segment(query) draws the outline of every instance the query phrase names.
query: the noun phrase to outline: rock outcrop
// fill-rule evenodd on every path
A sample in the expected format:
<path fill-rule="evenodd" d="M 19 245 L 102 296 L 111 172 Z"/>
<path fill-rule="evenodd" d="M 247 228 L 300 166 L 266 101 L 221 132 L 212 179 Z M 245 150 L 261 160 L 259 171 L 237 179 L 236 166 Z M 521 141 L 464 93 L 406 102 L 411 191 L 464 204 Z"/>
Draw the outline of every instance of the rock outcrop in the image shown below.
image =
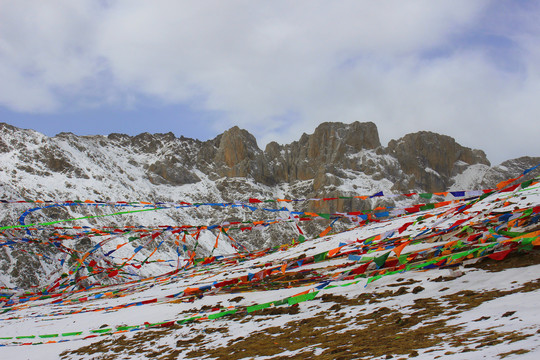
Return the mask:
<path fill-rule="evenodd" d="M 540 164 L 540 157 L 533 157 L 526 156 L 505 161 L 498 165 L 487 169 L 479 186 L 483 188 L 493 188 L 500 182 L 512 178 L 514 178 L 522 174 L 525 169 L 528 169 Z M 525 181 L 539 175 L 537 170 L 528 174 L 519 181 Z"/>
<path fill-rule="evenodd" d="M 335 174 L 338 168 L 358 170 L 358 164 L 348 156 L 367 150 L 375 149 L 381 146 L 377 129 L 375 124 L 370 122 L 366 123 L 355 122 L 351 124 L 336 123 L 321 123 L 312 135 L 303 134 L 299 140 L 287 145 L 281 146 L 274 142 L 268 144 L 264 155 L 268 168 L 268 173 L 274 174 L 275 178 L 273 183 L 318 179 L 317 184 L 321 185 L 326 182 L 320 180 L 326 174 Z"/>
<path fill-rule="evenodd" d="M 412 134 L 408 134 L 397 140 L 390 141 L 386 152 L 396 158 L 405 174 L 412 175 L 408 183 L 401 183 L 400 190 L 415 188 L 423 189 L 429 192 L 440 191 L 437 189 L 447 189 L 452 183 L 452 177 L 463 171 L 468 166 L 476 164 L 484 164 L 489 166 L 490 164 L 484 152 L 480 150 L 474 150 L 461 146 L 451 137 L 430 132 L 423 131 Z"/>

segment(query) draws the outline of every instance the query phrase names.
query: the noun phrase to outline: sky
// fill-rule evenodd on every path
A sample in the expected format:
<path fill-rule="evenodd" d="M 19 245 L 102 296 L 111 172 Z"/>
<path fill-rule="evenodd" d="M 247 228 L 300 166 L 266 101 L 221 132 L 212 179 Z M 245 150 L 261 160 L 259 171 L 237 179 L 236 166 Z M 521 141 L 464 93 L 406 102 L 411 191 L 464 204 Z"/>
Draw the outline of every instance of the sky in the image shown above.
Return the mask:
<path fill-rule="evenodd" d="M 426 130 L 452 136 L 462 145 L 484 150 L 493 165 L 518 156 L 540 156 L 540 1 L 440 0 L 352 0 L 334 1 L 310 0 L 287 1 L 231 0 L 186 1 L 176 0 L 47 0 L 0 0 L 0 121 L 24 128 L 31 128 L 50 136 L 64 131 L 84 135 L 118 133 L 167 132 L 207 141 L 235 124 L 254 134 L 261 149 L 271 140 L 283 144 L 299 139 L 302 133 L 312 133 L 321 122 L 375 122 L 383 145 L 408 133 Z"/>

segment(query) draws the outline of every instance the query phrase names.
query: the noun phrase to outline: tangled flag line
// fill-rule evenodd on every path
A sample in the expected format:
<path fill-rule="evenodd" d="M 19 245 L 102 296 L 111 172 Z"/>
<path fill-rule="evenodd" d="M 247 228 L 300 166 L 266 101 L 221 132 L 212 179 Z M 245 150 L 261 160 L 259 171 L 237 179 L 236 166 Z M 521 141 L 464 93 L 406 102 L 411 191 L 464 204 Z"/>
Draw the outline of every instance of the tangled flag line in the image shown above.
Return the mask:
<path fill-rule="evenodd" d="M 309 239 L 298 226 L 299 222 L 320 219 L 331 220 L 331 225 L 314 238 L 327 236 L 336 221 L 343 218 L 354 219 L 352 230 L 374 221 L 384 223 L 395 218 L 423 212 L 420 216 L 396 228 L 385 231 L 366 239 L 352 239 L 331 250 L 300 259 L 287 257 L 281 264 L 261 264 L 259 271 L 245 275 L 186 289 L 158 298 L 137 302 L 130 302 L 107 308 L 94 308 L 55 312 L 47 316 L 55 316 L 92 311 L 119 310 L 128 307 L 175 301 L 192 301 L 198 297 L 217 293 L 257 291 L 264 287 L 280 287 L 286 280 L 290 287 L 312 285 L 310 289 L 294 296 L 252 306 L 220 307 L 187 318 L 168 320 L 163 322 L 57 334 L 2 337 L 9 345 L 24 345 L 65 341 L 157 327 L 165 327 L 195 321 L 210 320 L 233 314 L 246 314 L 272 306 L 289 305 L 314 299 L 320 291 L 337 286 L 350 286 L 361 282 L 367 284 L 382 277 L 407 271 L 454 267 L 469 259 L 489 257 L 501 261 L 511 252 L 517 250 L 526 251 L 540 245 L 540 230 L 531 231 L 540 220 L 540 205 L 500 212 L 494 210 L 495 206 L 504 206 L 510 198 L 535 188 L 538 179 L 510 185 L 537 167 L 525 170 L 521 176 L 499 183 L 496 189 L 483 190 L 472 194 L 463 191 L 463 198 L 428 204 L 419 204 L 404 209 L 383 208 L 365 212 L 322 214 L 277 209 L 273 211 L 286 211 L 290 217 L 281 219 L 223 223 L 205 226 L 199 225 L 144 227 L 133 226 L 96 228 L 86 226 L 50 227 L 62 222 L 167 209 L 166 205 L 121 212 L 42 223 L 26 225 L 25 218 L 34 211 L 52 206 L 90 206 L 96 203 L 61 202 L 25 211 L 18 225 L 0 227 L 0 234 L 5 240 L 1 245 L 15 249 L 18 244 L 37 244 L 49 246 L 67 254 L 73 261 L 72 268 L 44 289 L 19 295 L 4 294 L 0 300 L 6 320 L 14 319 L 18 310 L 40 305 L 35 300 L 48 300 L 59 306 L 88 303 L 103 298 L 121 297 L 159 283 L 173 282 L 201 271 L 221 273 L 232 266 L 273 253 L 286 251 Z M 229 232 L 233 230 L 245 231 L 277 224 L 293 221 L 298 227 L 299 235 L 296 242 L 254 252 L 250 252 L 235 242 Z M 188 256 L 180 267 L 178 262 L 172 271 L 155 277 L 134 279 L 124 267 L 142 268 L 166 240 L 174 241 L 179 259 L 182 245 Z M 197 258 L 196 253 L 197 241 L 192 249 L 187 249 L 187 239 L 191 238 L 197 240 L 202 230 L 217 230 L 216 246 L 220 235 L 228 237 L 238 250 L 236 254 Z M 99 236 L 104 239 L 84 253 L 64 246 L 64 241 Z M 110 291 L 111 285 L 92 284 L 88 287 L 75 288 L 88 278 L 125 277 L 120 287 Z M 146 243 L 136 247 L 132 256 L 118 264 L 113 254 L 124 245 L 142 240 Z M 153 247 L 151 254 L 142 261 L 134 260 L 135 255 L 159 238 L 161 242 Z M 127 235 L 129 239 L 106 253 L 100 252 L 107 244 Z M 430 243 L 434 245 L 420 251 L 404 252 L 408 246 Z M 239 205 L 253 211 L 262 209 L 248 204 L 266 203 L 261 200 L 251 199 L 248 203 Z M 492 206 L 473 211 L 474 204 L 489 200 Z M 340 258 L 348 261 L 337 266 L 324 263 Z M 49 231 L 46 238 L 32 236 L 39 231 Z M 291 273 L 301 273 L 303 278 L 291 281 Z M 429 226 L 421 227 L 422 223 L 430 218 L 435 221 Z M 114 204 L 124 206 L 148 206 L 148 204 L 136 204 Z M 80 292 L 90 291 L 91 295 L 75 296 Z M 319 268 L 305 267 L 318 262 Z M 111 206 L 112 204 L 96 204 L 100 206 Z M 83 268 L 88 275 L 81 275 Z"/>

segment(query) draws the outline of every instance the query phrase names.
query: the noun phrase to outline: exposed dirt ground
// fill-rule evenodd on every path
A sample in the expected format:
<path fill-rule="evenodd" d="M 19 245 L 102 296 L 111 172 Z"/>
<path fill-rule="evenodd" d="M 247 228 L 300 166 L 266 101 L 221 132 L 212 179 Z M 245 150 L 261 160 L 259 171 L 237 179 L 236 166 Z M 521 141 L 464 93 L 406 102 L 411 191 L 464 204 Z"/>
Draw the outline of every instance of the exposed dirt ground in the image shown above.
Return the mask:
<path fill-rule="evenodd" d="M 491 328 L 480 331 L 465 332 L 464 324 L 448 325 L 449 320 L 456 319 L 460 313 L 477 307 L 487 301 L 517 293 L 524 293 L 540 289 L 540 278 L 510 290 L 495 290 L 479 292 L 465 290 L 435 298 L 425 298 L 421 286 L 415 286 L 415 281 L 404 281 L 398 278 L 395 283 L 387 285 L 389 290 L 362 294 L 354 298 L 332 294 L 324 294 L 314 301 L 333 304 L 330 308 L 300 320 L 291 320 L 281 327 L 269 327 L 253 332 L 247 337 L 234 337 L 221 321 L 211 322 L 203 329 L 193 327 L 193 337 L 186 339 L 177 335 L 173 344 L 155 346 L 166 335 L 174 335 L 180 326 L 136 332 L 131 338 L 124 336 L 106 338 L 73 351 L 63 353 L 61 357 L 72 359 L 86 355 L 96 359 L 117 359 L 124 355 L 140 354 L 148 358 L 164 359 L 176 359 L 180 356 L 191 358 L 239 359 L 260 356 L 271 356 L 275 359 L 354 359 L 384 358 L 404 359 L 418 355 L 419 350 L 429 348 L 429 353 L 443 348 L 443 343 L 456 349 L 445 354 L 473 352 L 488 346 L 519 341 L 533 335 L 519 332 L 506 332 Z M 472 266 L 489 271 L 501 271 L 508 268 L 526 266 L 540 263 L 540 252 L 522 253 L 516 252 L 503 261 L 484 260 Z M 287 314 L 298 314 L 300 306 L 282 306 L 263 310 L 249 314 L 236 314 L 227 320 L 246 322 Z M 413 293 L 415 297 L 413 305 L 404 306 L 398 310 L 383 306 L 385 298 Z M 369 313 L 360 312 L 356 315 L 347 315 L 346 309 L 380 303 L 380 307 Z M 217 347 L 209 342 L 217 333 L 230 339 L 223 345 Z M 527 353 L 526 348 L 499 354 L 501 359 L 511 355 Z M 436 278 L 430 281 L 460 281 L 460 278 Z M 509 310 L 500 317 L 511 317 L 515 311 Z M 475 322 L 485 321 L 490 317 L 479 317 Z M 283 355 L 287 351 L 296 351 L 295 355 Z"/>

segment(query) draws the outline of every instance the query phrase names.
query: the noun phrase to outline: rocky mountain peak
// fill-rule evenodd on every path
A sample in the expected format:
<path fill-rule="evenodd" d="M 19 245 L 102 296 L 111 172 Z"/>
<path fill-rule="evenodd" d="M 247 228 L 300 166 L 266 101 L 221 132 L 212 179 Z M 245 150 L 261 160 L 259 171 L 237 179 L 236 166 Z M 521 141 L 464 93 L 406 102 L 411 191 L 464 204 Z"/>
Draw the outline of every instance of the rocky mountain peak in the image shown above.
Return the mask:
<path fill-rule="evenodd" d="M 77 137 L 74 133 L 70 132 L 61 132 L 57 134 L 53 137 L 62 138 L 72 138 Z"/>
<path fill-rule="evenodd" d="M 316 128 L 314 133 L 311 138 L 316 141 L 328 141 L 328 145 L 338 143 L 347 146 L 351 146 L 352 149 L 359 151 L 363 149 L 373 149 L 380 146 L 379 135 L 376 125 L 372 122 L 367 122 L 361 123 L 357 121 L 350 124 L 347 124 L 339 122 L 326 122 L 322 123 Z"/>
<path fill-rule="evenodd" d="M 244 161 L 253 159 L 257 153 L 261 152 L 253 135 L 247 131 L 236 126 L 226 131 L 218 137 L 217 143 L 218 147 L 215 160 L 219 162 L 223 162 L 228 167 L 233 168 Z"/>
<path fill-rule="evenodd" d="M 0 122 L 0 130 L 5 131 L 7 130 L 12 132 L 14 131 L 18 131 L 22 130 L 18 128 L 9 124 L 2 122 Z"/>
<path fill-rule="evenodd" d="M 242 177 L 253 176 L 253 163 L 262 153 L 257 144 L 255 137 L 247 131 L 236 126 L 219 135 L 215 138 L 204 143 L 201 149 L 199 157 L 205 162 L 207 171 L 216 172 L 219 177 Z"/>
<path fill-rule="evenodd" d="M 351 155 L 366 150 L 370 150 L 380 147 L 379 137 L 376 125 L 370 122 L 365 123 L 355 122 L 348 124 L 337 122 L 326 122 L 319 125 L 312 134 L 303 134 L 299 140 L 287 145 L 279 145 L 275 142 L 269 143 L 265 150 L 265 162 L 268 166 L 267 172 L 274 175 L 282 181 L 289 182 L 299 180 L 319 179 L 315 183 L 322 186 L 329 178 L 325 173 L 333 173 L 336 167 L 352 168 L 357 166 L 351 164 Z"/>
<path fill-rule="evenodd" d="M 490 164 L 484 152 L 480 150 L 475 150 L 462 146 L 455 141 L 452 137 L 427 131 L 420 131 L 420 132 L 408 134 L 397 140 L 391 140 L 388 145 L 387 152 L 397 159 L 402 169 L 406 174 L 413 175 L 413 180 L 406 186 L 410 188 L 422 188 L 428 191 L 436 191 L 436 189 L 445 189 L 451 185 L 450 178 L 463 170 L 467 166 L 475 164 L 484 164 L 489 166 Z"/>
<path fill-rule="evenodd" d="M 371 122 L 362 123 L 358 122 L 354 122 L 350 124 L 346 124 L 338 122 L 326 122 L 321 124 L 317 127 L 312 135 L 303 134 L 297 145 L 299 149 L 303 152 L 306 158 L 319 161 L 340 161 L 346 152 L 358 152 L 364 149 L 373 149 L 381 146 L 376 125 Z"/>

